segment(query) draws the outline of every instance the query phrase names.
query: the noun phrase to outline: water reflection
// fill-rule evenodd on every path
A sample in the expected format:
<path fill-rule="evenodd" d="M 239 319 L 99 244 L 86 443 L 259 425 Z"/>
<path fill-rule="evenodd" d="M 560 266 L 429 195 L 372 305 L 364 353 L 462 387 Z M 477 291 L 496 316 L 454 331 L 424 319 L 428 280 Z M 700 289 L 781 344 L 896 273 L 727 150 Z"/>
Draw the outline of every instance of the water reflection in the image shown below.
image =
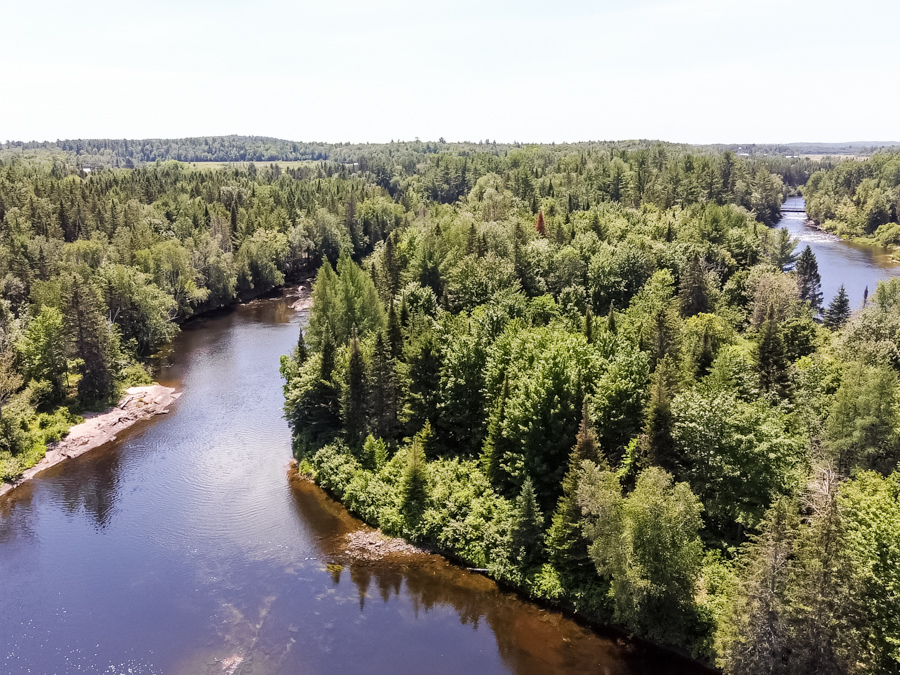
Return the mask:
<path fill-rule="evenodd" d="M 415 672 L 444 673 L 477 672 L 698 672 L 699 668 L 672 656 L 592 632 L 557 613 L 540 609 L 434 556 L 369 563 L 349 561 L 343 552 L 343 535 L 362 526 L 312 484 L 287 481 L 291 437 L 283 417 L 278 357 L 294 348 L 301 315 L 290 309 L 291 299 L 264 300 L 187 325 L 160 366 L 160 381 L 183 386 L 184 394 L 170 414 L 124 434 L 121 442 L 60 465 L 0 499 L 0 645 L 0 672 L 255 673 Z"/>

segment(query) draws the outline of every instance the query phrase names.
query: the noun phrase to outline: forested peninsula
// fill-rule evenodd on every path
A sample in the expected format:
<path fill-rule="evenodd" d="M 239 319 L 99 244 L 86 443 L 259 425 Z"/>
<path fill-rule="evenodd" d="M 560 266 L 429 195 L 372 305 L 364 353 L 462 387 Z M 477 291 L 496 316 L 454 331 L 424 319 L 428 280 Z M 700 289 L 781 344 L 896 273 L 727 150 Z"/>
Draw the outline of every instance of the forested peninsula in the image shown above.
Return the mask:
<path fill-rule="evenodd" d="M 300 468 L 372 525 L 454 556 L 531 596 L 694 655 L 729 672 L 900 672 L 900 544 L 898 401 L 900 280 L 883 283 L 853 316 L 846 295 L 822 299 L 815 258 L 775 225 L 784 196 L 799 189 L 814 204 L 817 189 L 839 185 L 845 163 L 641 141 L 556 145 L 405 143 L 349 146 L 220 137 L 158 143 L 96 140 L 3 145 L 0 156 L 0 478 L 17 476 L 74 422 L 78 411 L 113 400 L 124 387 L 148 381 L 146 361 L 189 318 L 317 272 L 309 323 L 292 354 L 282 358 L 286 406 Z M 893 160 L 888 153 L 857 163 L 870 171 Z"/>
<path fill-rule="evenodd" d="M 900 151 L 877 153 L 865 161 L 843 161 L 830 168 L 815 171 L 803 187 L 802 192 L 807 201 L 807 211 L 811 219 L 825 230 L 846 238 L 858 238 L 887 247 L 900 246 Z"/>

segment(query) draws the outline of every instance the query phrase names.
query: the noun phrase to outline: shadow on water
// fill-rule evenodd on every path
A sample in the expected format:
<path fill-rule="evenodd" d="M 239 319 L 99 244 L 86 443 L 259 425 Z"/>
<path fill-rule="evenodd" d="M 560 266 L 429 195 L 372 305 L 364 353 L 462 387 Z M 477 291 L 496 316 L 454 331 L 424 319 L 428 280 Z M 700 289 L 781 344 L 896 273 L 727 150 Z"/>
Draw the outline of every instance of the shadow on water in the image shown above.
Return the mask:
<path fill-rule="evenodd" d="M 260 300 L 188 323 L 159 363 L 159 381 L 184 388 L 184 394 L 169 414 L 135 426 L 114 443 L 49 470 L 0 499 L 0 673 L 90 672 L 259 674 L 264 673 L 519 673 L 588 672 L 606 673 L 705 672 L 696 664 L 650 647 L 592 631 L 561 614 L 530 603 L 433 555 L 355 563 L 342 553 L 345 534 L 364 526 L 313 484 L 287 480 L 291 435 L 282 414 L 282 384 L 277 373 L 279 356 L 294 349 L 299 324 L 307 319 L 287 298 Z"/>

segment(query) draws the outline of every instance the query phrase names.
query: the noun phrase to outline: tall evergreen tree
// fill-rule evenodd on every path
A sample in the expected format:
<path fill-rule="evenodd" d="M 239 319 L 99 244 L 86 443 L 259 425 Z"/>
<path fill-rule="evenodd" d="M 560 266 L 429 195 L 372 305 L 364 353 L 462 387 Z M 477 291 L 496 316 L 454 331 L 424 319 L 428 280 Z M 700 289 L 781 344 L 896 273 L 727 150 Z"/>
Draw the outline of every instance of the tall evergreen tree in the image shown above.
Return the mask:
<path fill-rule="evenodd" d="M 354 328 L 349 345 L 350 352 L 347 376 L 347 383 L 343 403 L 343 419 L 347 442 L 351 447 L 355 447 L 362 441 L 366 422 L 366 388 L 365 365 L 363 356 L 358 337 Z"/>
<path fill-rule="evenodd" d="M 391 357 L 397 359 L 401 356 L 403 347 L 403 338 L 400 318 L 396 312 L 393 298 L 392 297 L 389 304 L 388 321 L 388 333 L 387 340 L 390 350 Z"/>
<path fill-rule="evenodd" d="M 775 318 L 773 308 L 770 304 L 766 318 L 760 329 L 760 339 L 758 347 L 758 361 L 760 377 L 760 385 L 763 390 L 781 397 L 785 396 L 789 387 L 788 362 L 780 329 Z"/>
<path fill-rule="evenodd" d="M 296 361 L 301 365 L 307 361 L 309 357 L 308 349 L 304 337 L 303 329 L 301 328 L 299 332 L 296 353 Z"/>
<path fill-rule="evenodd" d="M 608 468 L 590 421 L 587 398 L 583 406 L 581 425 L 576 439 L 576 443 L 569 458 L 568 469 L 562 481 L 562 494 L 558 499 L 546 537 L 546 546 L 549 559 L 557 569 L 566 572 L 568 576 L 578 575 L 591 569 L 588 551 L 588 542 L 581 530 L 582 513 L 578 501 L 578 492 L 579 480 L 582 473 L 582 463 L 586 460 L 596 463 L 603 469 Z"/>
<path fill-rule="evenodd" d="M 811 247 L 807 246 L 797 259 L 795 267 L 796 271 L 799 297 L 802 302 L 808 302 L 813 309 L 817 311 L 821 308 L 822 299 L 821 282 L 816 259 Z"/>
<path fill-rule="evenodd" d="M 543 517 L 538 504 L 533 482 L 530 477 L 526 477 L 515 503 L 514 517 L 511 534 L 513 550 L 520 565 L 527 568 L 536 563 L 542 555 L 543 531 Z"/>
<path fill-rule="evenodd" d="M 709 301 L 706 274 L 702 259 L 698 256 L 694 256 L 689 263 L 682 276 L 679 291 L 679 297 L 681 312 L 685 318 L 709 311 Z"/>
<path fill-rule="evenodd" d="M 589 305 L 586 311 L 584 325 L 584 331 L 587 343 L 592 345 L 593 341 L 593 320 L 592 311 Z"/>
<path fill-rule="evenodd" d="M 397 422 L 397 404 L 396 381 L 394 370 L 394 361 L 383 332 L 379 332 L 376 338 L 373 351 L 371 373 L 369 378 L 370 386 L 371 415 L 373 428 L 376 435 L 381 438 L 393 438 L 396 432 Z"/>
<path fill-rule="evenodd" d="M 510 390 L 508 376 L 505 376 L 500 393 L 488 422 L 487 433 L 481 456 L 481 465 L 485 474 L 493 485 L 498 485 L 501 477 L 501 463 L 505 449 L 502 435 L 502 431 L 509 394 Z"/>
<path fill-rule="evenodd" d="M 849 319 L 851 312 L 849 299 L 843 284 L 839 288 L 838 292 L 827 308 L 824 313 L 824 322 L 827 327 L 833 329 L 839 328 Z"/>
<path fill-rule="evenodd" d="M 678 376 L 677 367 L 671 357 L 667 355 L 658 364 L 652 376 L 644 430 L 643 442 L 646 457 L 649 464 L 659 466 L 670 472 L 676 472 L 674 442 L 672 437 L 673 419 L 670 405 L 678 387 Z"/>
<path fill-rule="evenodd" d="M 78 395 L 84 401 L 101 401 L 112 393 L 113 383 L 111 344 L 111 330 L 103 314 L 102 303 L 95 289 L 78 274 L 70 276 L 65 303 L 65 316 L 67 331 L 72 337 L 72 351 L 74 357 L 81 360 L 80 370 L 81 378 L 78 384 Z"/>

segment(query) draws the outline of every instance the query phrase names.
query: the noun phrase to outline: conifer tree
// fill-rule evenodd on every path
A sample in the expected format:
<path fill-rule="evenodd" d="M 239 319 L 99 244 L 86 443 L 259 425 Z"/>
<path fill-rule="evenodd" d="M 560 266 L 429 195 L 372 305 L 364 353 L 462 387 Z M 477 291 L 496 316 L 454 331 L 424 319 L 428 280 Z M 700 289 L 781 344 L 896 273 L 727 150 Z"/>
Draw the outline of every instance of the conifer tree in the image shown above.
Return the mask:
<path fill-rule="evenodd" d="M 843 284 L 839 288 L 838 292 L 827 308 L 824 313 L 824 322 L 827 327 L 834 330 L 841 327 L 849 318 L 851 313 L 849 299 Z"/>
<path fill-rule="evenodd" d="M 797 259 L 795 268 L 796 270 L 798 291 L 801 302 L 808 302 L 813 309 L 817 311 L 821 308 L 822 299 L 821 282 L 816 258 L 808 245 Z"/>
<path fill-rule="evenodd" d="M 343 417 L 347 443 L 352 447 L 357 446 L 362 440 L 365 427 L 366 389 L 365 365 L 358 337 L 354 328 L 350 343 L 349 364 L 347 374 L 347 385 L 344 396 L 343 407 Z"/>
<path fill-rule="evenodd" d="M 688 265 L 682 277 L 679 290 L 679 297 L 682 316 L 686 318 L 700 313 L 707 312 L 709 308 L 709 302 L 706 275 L 703 263 L 699 256 L 695 256 Z"/>
<path fill-rule="evenodd" d="M 503 458 L 504 445 L 502 435 L 502 430 L 505 417 L 505 411 L 510 391 L 508 376 L 505 376 L 500 393 L 488 422 L 487 434 L 481 456 L 481 463 L 482 469 L 492 484 L 497 486 L 501 478 L 501 471 L 500 464 Z"/>
<path fill-rule="evenodd" d="M 538 505 L 533 482 L 530 476 L 526 476 L 515 504 L 514 518 L 511 535 L 514 554 L 522 567 L 529 567 L 537 562 L 542 553 L 543 527 L 543 517 Z"/>
<path fill-rule="evenodd" d="M 547 228 L 544 217 L 543 211 L 539 211 L 536 219 L 536 223 L 535 228 L 538 233 L 541 237 L 547 237 Z"/>
<path fill-rule="evenodd" d="M 102 311 L 102 303 L 93 287 L 76 274 L 71 276 L 65 303 L 65 316 L 67 332 L 72 336 L 72 348 L 74 357 L 81 360 L 80 370 L 82 377 L 78 384 L 78 395 L 84 401 L 98 401 L 106 398 L 112 391 L 114 382 L 111 366 L 111 339 L 110 330 Z"/>
<path fill-rule="evenodd" d="M 781 397 L 785 396 L 788 389 L 789 381 L 787 369 L 789 364 L 785 352 L 784 344 L 779 327 L 775 319 L 773 306 L 769 305 L 767 316 L 760 329 L 760 340 L 758 348 L 758 361 L 760 377 L 760 385 L 763 390 Z"/>
<path fill-rule="evenodd" d="M 590 569 L 590 560 L 588 552 L 588 542 L 581 530 L 582 513 L 578 501 L 578 487 L 582 469 L 582 463 L 586 460 L 597 463 L 604 470 L 607 466 L 605 458 L 602 454 L 590 421 L 587 398 L 583 403 L 582 419 L 575 446 L 570 454 L 568 468 L 562 482 L 562 494 L 559 498 L 546 536 L 546 547 L 549 559 L 557 569 L 572 575 Z"/>
<path fill-rule="evenodd" d="M 608 312 L 606 325 L 607 331 L 611 334 L 616 334 L 616 326 L 614 306 L 614 300 L 610 304 L 609 312 Z"/>
<path fill-rule="evenodd" d="M 401 510 L 408 518 L 415 518 L 423 510 L 427 496 L 427 482 L 428 478 L 425 445 L 430 434 L 430 424 L 426 423 L 425 427 L 416 435 L 407 451 L 407 457 L 400 484 Z"/>
<path fill-rule="evenodd" d="M 652 376 L 644 432 L 644 440 L 648 464 L 659 466 L 671 472 L 675 471 L 675 458 L 674 441 L 672 437 L 673 419 L 670 405 L 678 388 L 678 374 L 676 365 L 670 356 L 666 355 L 659 362 Z"/>
<path fill-rule="evenodd" d="M 403 338 L 400 318 L 397 315 L 393 298 L 391 298 L 388 315 L 388 329 L 387 342 L 390 350 L 391 358 L 396 359 L 401 357 L 403 346 Z"/>
<path fill-rule="evenodd" d="M 371 386 L 370 398 L 372 410 L 372 423 L 376 435 L 381 438 L 391 438 L 395 435 L 397 424 L 396 380 L 394 372 L 394 361 L 383 332 L 379 332 L 376 338 L 372 358 L 372 367 L 369 379 Z"/>
<path fill-rule="evenodd" d="M 584 325 L 584 331 L 587 343 L 589 344 L 593 344 L 593 322 L 592 311 L 589 305 L 586 311 Z"/>
<path fill-rule="evenodd" d="M 308 349 L 304 337 L 303 329 L 301 328 L 299 332 L 296 353 L 296 357 L 297 363 L 301 365 L 307 361 L 309 357 Z"/>
<path fill-rule="evenodd" d="M 395 237 L 393 231 L 387 238 L 385 244 L 383 265 L 384 263 L 385 278 L 387 279 L 389 292 L 392 298 L 398 292 L 400 283 L 400 270 L 396 252 Z"/>

